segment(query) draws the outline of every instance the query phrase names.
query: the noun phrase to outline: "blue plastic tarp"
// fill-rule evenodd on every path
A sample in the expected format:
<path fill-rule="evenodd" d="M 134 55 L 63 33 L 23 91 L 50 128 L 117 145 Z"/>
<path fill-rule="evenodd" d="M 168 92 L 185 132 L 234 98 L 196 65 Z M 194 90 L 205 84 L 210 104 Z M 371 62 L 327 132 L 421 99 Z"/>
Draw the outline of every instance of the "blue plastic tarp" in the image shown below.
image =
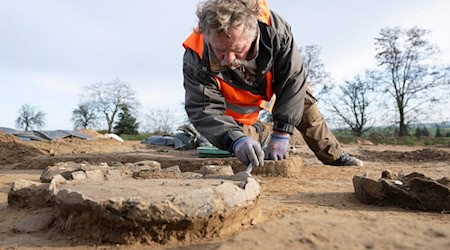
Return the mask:
<path fill-rule="evenodd" d="M 15 130 L 10 128 L 0 127 L 0 131 L 1 131 L 7 134 L 13 135 L 24 141 L 29 141 L 33 140 L 42 141 L 51 141 L 64 138 L 70 137 L 74 137 L 84 139 L 91 139 L 92 137 L 88 135 L 83 134 L 76 131 L 68 130 L 50 130 L 46 131 L 42 130 L 24 131 Z"/>

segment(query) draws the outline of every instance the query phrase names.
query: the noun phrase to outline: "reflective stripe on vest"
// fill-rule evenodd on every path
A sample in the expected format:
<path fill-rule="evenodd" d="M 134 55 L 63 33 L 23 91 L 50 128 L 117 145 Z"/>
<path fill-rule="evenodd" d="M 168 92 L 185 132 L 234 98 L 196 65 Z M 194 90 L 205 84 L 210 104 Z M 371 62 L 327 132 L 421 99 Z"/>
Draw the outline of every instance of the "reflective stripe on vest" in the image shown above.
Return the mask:
<path fill-rule="evenodd" d="M 218 85 L 218 89 L 221 91 L 226 103 L 226 110 L 225 114 L 233 117 L 237 121 L 246 125 L 253 125 L 257 120 L 259 115 L 260 107 L 271 111 L 274 101 L 272 89 L 272 75 L 270 71 L 266 75 L 266 96 L 255 95 L 248 91 L 234 87 L 215 75 L 214 77 Z M 198 54 L 201 59 L 203 55 L 204 43 L 204 38 L 202 34 L 193 31 L 192 34 L 187 38 L 183 44 L 184 49 L 189 48 Z M 258 19 L 266 24 L 270 25 L 270 11 L 265 0 L 259 0 L 260 13 Z"/>
<path fill-rule="evenodd" d="M 260 109 L 263 108 L 268 109 L 270 112 L 272 107 L 267 105 L 270 104 L 270 98 L 273 94 L 271 88 L 272 76 L 270 71 L 266 75 L 266 80 L 267 84 L 266 89 L 266 96 L 263 96 L 249 92 L 249 91 L 234 87 L 222 79 L 218 77 L 214 77 L 223 96 L 227 105 L 225 115 L 230 115 L 237 121 L 243 124 L 248 125 L 252 125 L 257 121 L 259 114 Z"/>
<path fill-rule="evenodd" d="M 229 102 L 226 102 L 226 108 L 236 112 L 236 113 L 243 114 L 251 114 L 257 112 L 259 112 L 260 108 L 259 106 L 248 106 L 236 105 Z"/>

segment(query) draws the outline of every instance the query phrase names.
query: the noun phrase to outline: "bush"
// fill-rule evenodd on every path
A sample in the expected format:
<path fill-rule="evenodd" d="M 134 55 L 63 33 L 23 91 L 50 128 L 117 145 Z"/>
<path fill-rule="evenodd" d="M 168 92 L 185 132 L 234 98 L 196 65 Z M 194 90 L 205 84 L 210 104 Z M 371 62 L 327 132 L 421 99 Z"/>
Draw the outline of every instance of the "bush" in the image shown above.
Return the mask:
<path fill-rule="evenodd" d="M 442 137 L 443 136 L 441 132 L 439 127 L 437 127 L 435 135 L 435 137 Z"/>
<path fill-rule="evenodd" d="M 435 141 L 433 140 L 425 140 L 424 143 L 424 145 L 428 146 L 436 144 L 435 143 Z"/>
<path fill-rule="evenodd" d="M 410 136 L 406 136 L 404 137 L 400 137 L 400 141 L 401 143 L 399 144 L 404 145 L 412 146 L 417 144 L 417 141 L 415 137 Z"/>
<path fill-rule="evenodd" d="M 422 129 L 420 128 L 416 128 L 415 133 L 415 137 L 418 137 L 416 138 L 421 137 L 422 137 L 423 133 L 422 135 Z"/>
<path fill-rule="evenodd" d="M 422 130 L 422 136 L 423 136 L 427 137 L 431 135 L 430 134 L 429 130 L 425 127 L 423 127 Z"/>
<path fill-rule="evenodd" d="M 432 140 L 433 144 L 431 145 L 445 145 L 450 146 L 450 138 L 448 137 L 437 137 L 439 138 L 435 138 Z"/>

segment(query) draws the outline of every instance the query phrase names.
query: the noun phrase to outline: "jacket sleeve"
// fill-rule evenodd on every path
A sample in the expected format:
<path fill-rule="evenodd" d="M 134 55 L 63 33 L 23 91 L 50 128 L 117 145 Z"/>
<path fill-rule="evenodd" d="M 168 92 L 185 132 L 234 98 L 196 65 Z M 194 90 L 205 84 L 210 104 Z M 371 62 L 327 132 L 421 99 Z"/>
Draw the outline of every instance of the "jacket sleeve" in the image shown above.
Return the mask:
<path fill-rule="evenodd" d="M 241 128 L 231 116 L 224 116 L 226 108 L 224 98 L 221 93 L 213 76 L 207 74 L 202 65 L 201 60 L 197 54 L 190 49 L 186 49 L 183 61 L 183 68 L 185 95 L 185 108 L 191 122 L 199 132 L 209 140 L 212 144 L 221 149 L 231 151 L 232 143 L 245 135 Z"/>
<path fill-rule="evenodd" d="M 273 73 L 274 77 L 273 84 L 273 88 L 277 98 L 273 110 L 274 130 L 291 133 L 293 132 L 294 128 L 300 124 L 302 118 L 304 106 L 304 101 L 306 90 L 306 81 L 304 65 L 298 49 L 293 37 L 290 26 L 280 17 L 276 13 L 272 12 L 273 27 L 276 33 L 274 56 Z"/>

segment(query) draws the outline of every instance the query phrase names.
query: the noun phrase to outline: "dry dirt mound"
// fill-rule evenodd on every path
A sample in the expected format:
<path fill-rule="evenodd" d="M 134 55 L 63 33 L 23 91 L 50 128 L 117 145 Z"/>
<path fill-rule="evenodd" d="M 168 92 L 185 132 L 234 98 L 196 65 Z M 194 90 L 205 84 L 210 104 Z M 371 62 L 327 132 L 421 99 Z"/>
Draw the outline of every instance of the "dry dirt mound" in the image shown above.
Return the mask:
<path fill-rule="evenodd" d="M 1 131 L 0 132 L 0 142 L 5 143 L 9 143 L 13 142 L 17 143 L 21 141 L 16 137 L 17 136 L 7 134 Z"/>
<path fill-rule="evenodd" d="M 104 136 L 100 133 L 94 130 L 90 129 L 85 129 L 83 130 L 78 130 L 78 132 L 79 132 L 86 135 L 92 136 L 94 138 L 100 138 Z"/>
<path fill-rule="evenodd" d="M 21 162 L 31 157 L 39 156 L 44 154 L 42 151 L 34 147 L 26 145 L 22 142 L 15 136 L 6 134 L 0 131 L 0 166 L 4 166 Z"/>
<path fill-rule="evenodd" d="M 367 139 L 363 138 L 357 138 L 356 142 L 357 142 L 358 145 L 373 145 L 375 144 L 371 141 Z"/>
<path fill-rule="evenodd" d="M 42 155 L 49 155 L 54 156 L 93 153 L 124 152 L 129 152 L 146 149 L 146 146 L 136 141 L 120 142 L 113 139 L 101 138 L 92 140 L 88 140 L 77 138 L 66 138 L 53 141 L 32 141 L 30 142 L 22 141 L 15 136 L 6 134 L 0 131 L 0 166 L 5 166 L 27 161 L 34 157 Z M 93 136 L 95 136 L 96 131 L 87 131 Z"/>
<path fill-rule="evenodd" d="M 407 152 L 385 151 L 380 152 L 378 151 L 361 150 L 358 157 L 362 160 L 377 162 L 428 162 L 445 161 L 450 162 L 450 153 L 448 152 L 435 149 L 425 148 L 427 149 L 422 149 L 414 151 Z"/>
<path fill-rule="evenodd" d="M 121 142 L 119 142 L 113 139 L 104 139 L 86 140 L 78 138 L 66 138 L 62 139 L 59 139 L 55 141 L 41 141 L 29 142 L 29 144 L 44 151 L 54 155 L 77 154 L 89 153 L 108 152 L 120 151 L 127 150 L 132 151 L 132 147 L 129 148 Z"/>

